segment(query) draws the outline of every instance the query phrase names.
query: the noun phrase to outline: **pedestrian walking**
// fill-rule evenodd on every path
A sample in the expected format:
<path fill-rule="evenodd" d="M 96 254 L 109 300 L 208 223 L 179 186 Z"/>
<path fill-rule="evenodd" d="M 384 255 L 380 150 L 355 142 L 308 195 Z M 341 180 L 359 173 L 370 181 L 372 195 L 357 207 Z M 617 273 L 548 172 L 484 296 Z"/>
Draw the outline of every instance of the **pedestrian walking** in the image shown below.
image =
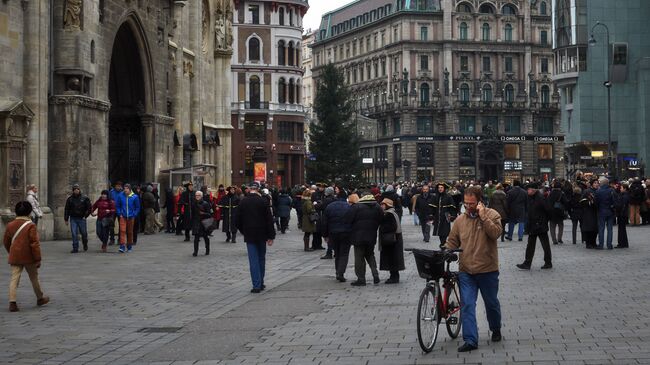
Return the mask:
<path fill-rule="evenodd" d="M 290 196 L 286 190 L 282 189 L 279 193 L 277 200 L 277 214 L 280 220 L 280 230 L 282 234 L 285 234 L 288 228 L 289 224 L 292 204 L 292 200 Z"/>
<path fill-rule="evenodd" d="M 146 189 L 142 196 L 142 209 L 144 209 L 145 219 L 145 223 L 144 234 L 149 235 L 153 234 L 162 228 L 156 220 L 155 213 L 156 199 L 153 193 L 153 188 L 151 185 L 147 185 L 145 189 Z"/>
<path fill-rule="evenodd" d="M 266 288 L 264 280 L 265 276 L 265 266 L 266 246 L 272 246 L 276 233 L 273 220 L 272 212 L 267 199 L 263 198 L 259 192 L 259 184 L 256 182 L 249 184 L 249 193 L 241 202 L 238 208 L 236 220 L 237 228 L 244 236 L 247 247 L 252 285 L 251 293 L 259 293 Z"/>
<path fill-rule="evenodd" d="M 109 199 L 109 190 L 103 190 L 100 195 L 100 196 L 91 207 L 91 216 L 97 216 L 96 225 L 96 233 L 101 243 L 101 251 L 105 253 L 107 251 L 107 247 L 109 236 L 109 232 L 114 229 L 115 215 L 116 211 L 115 202 Z"/>
<path fill-rule="evenodd" d="M 536 243 L 538 238 L 544 251 L 544 264 L 541 269 L 552 269 L 552 258 L 548 235 L 551 210 L 547 200 L 540 191 L 539 183 L 535 182 L 531 182 L 526 186 L 528 198 L 527 213 L 528 211 L 528 241 L 526 249 L 524 263 L 515 265 L 522 270 L 530 270 L 535 251 Z"/>
<path fill-rule="evenodd" d="M 302 222 L 301 229 L 303 232 L 303 237 L 304 251 L 308 252 L 314 250 L 314 248 L 310 246 L 310 236 L 315 232 L 316 228 L 316 223 L 319 217 L 316 212 L 311 200 L 312 192 L 310 189 L 305 189 L 302 196 Z M 312 239 L 313 244 L 314 239 Z"/>
<path fill-rule="evenodd" d="M 238 206 L 240 201 L 239 194 L 236 193 L 236 188 L 232 186 L 226 190 L 226 194 L 219 202 L 218 206 L 222 212 L 221 216 L 223 221 L 222 230 L 227 235 L 226 242 L 236 243 L 237 229 L 236 219 Z"/>
<path fill-rule="evenodd" d="M 204 193 L 201 191 L 197 191 L 191 206 L 192 211 L 192 233 L 194 237 L 194 245 L 193 256 L 196 257 L 198 253 L 198 248 L 201 237 L 203 238 L 205 243 L 205 256 L 209 255 L 210 251 L 210 245 L 209 234 L 211 233 L 210 226 L 205 227 L 207 223 L 212 224 L 212 209 L 210 203 L 204 199 Z"/>
<path fill-rule="evenodd" d="M 440 246 L 444 245 L 451 228 L 451 223 L 455 220 L 457 213 L 453 198 L 446 192 L 448 185 L 443 182 L 439 182 L 436 186 L 436 191 L 431 202 L 433 221 L 432 226 L 433 230 L 432 234 L 439 237 L 440 241 Z"/>
<path fill-rule="evenodd" d="M 109 199 L 113 201 L 115 205 L 118 200 L 120 195 L 123 194 L 123 184 L 121 181 L 117 181 L 114 186 L 109 192 Z M 115 230 L 111 230 L 109 233 L 109 245 L 115 245 Z M 113 226 L 117 226 L 119 228 L 119 219 L 116 214 L 114 219 Z M 119 240 L 119 230 L 118 231 L 118 242 Z"/>
<path fill-rule="evenodd" d="M 479 290 L 483 299 L 490 329 L 492 342 L 501 342 L 501 310 L 498 298 L 499 282 L 499 267 L 497 241 L 503 230 L 500 215 L 496 210 L 485 207 L 482 202 L 482 190 L 480 186 L 473 186 L 466 189 L 463 193 L 465 212 L 456 219 L 446 242 L 445 247 L 451 249 L 462 248 L 463 252 L 459 256 L 459 282 L 461 309 L 461 318 L 464 344 L 458 348 L 458 352 L 466 352 L 478 349 L 479 337 L 476 318 L 476 303 Z"/>
<path fill-rule="evenodd" d="M 423 185 L 420 193 L 417 197 L 415 203 L 415 211 L 421 226 L 423 237 L 423 242 L 429 242 L 431 234 L 430 229 L 431 228 L 429 223 L 432 219 L 432 209 L 433 197 L 429 190 L 429 186 L 427 184 Z"/>
<path fill-rule="evenodd" d="M 175 198 L 171 188 L 167 188 L 165 191 L 165 197 L 166 219 L 166 228 L 165 233 L 171 233 L 175 232 L 175 228 L 174 217 L 176 216 L 175 211 L 176 209 Z"/>
<path fill-rule="evenodd" d="M 79 253 L 79 234 L 81 234 L 83 247 L 84 252 L 88 250 L 88 239 L 86 219 L 90 214 L 92 204 L 91 203 L 88 197 L 82 194 L 78 184 L 74 184 L 72 188 L 72 194 L 67 198 L 64 210 L 64 218 L 65 224 L 70 226 L 72 237 L 72 249 L 71 253 Z"/>
<path fill-rule="evenodd" d="M 598 244 L 597 249 L 604 249 L 605 239 L 605 229 L 607 232 L 606 242 L 608 249 L 613 249 L 613 227 L 615 216 L 615 192 L 609 185 L 609 180 L 602 176 L 599 180 L 599 188 L 596 190 L 595 195 L 596 206 L 598 207 Z"/>
<path fill-rule="evenodd" d="M 119 218 L 119 241 L 120 245 L 118 251 L 121 253 L 128 252 L 132 252 L 132 247 L 135 242 L 135 236 L 137 233 L 137 229 L 136 225 L 140 215 L 141 208 L 139 196 L 132 191 L 130 184 L 125 184 L 123 194 L 119 195 L 116 205 L 116 212 Z"/>
<path fill-rule="evenodd" d="M 38 221 L 42 218 L 43 214 L 40 204 L 38 194 L 38 188 L 35 184 L 30 184 L 27 188 L 27 194 L 25 200 L 30 203 L 32 207 L 32 211 L 30 216 L 32 221 L 35 225 L 38 225 Z"/>
<path fill-rule="evenodd" d="M 618 244 L 614 248 L 628 248 L 629 245 L 626 227 L 628 223 L 629 216 L 629 204 L 630 198 L 628 190 L 630 186 L 626 183 L 622 183 L 620 187 L 620 192 L 618 192 L 616 198 L 615 203 L 616 213 L 616 217 L 618 229 Z"/>
<path fill-rule="evenodd" d="M 518 224 L 518 241 L 523 241 L 523 237 L 525 229 L 527 198 L 527 193 L 521 186 L 521 182 L 518 180 L 513 180 L 513 187 L 506 194 L 507 198 L 508 216 L 508 232 L 506 235 L 506 239 L 510 241 L 513 239 L 513 234 L 514 226 Z"/>
<path fill-rule="evenodd" d="M 366 281 L 365 275 L 367 263 L 371 270 L 374 284 L 378 284 L 380 280 L 374 253 L 374 249 L 377 239 L 377 232 L 383 213 L 379 205 L 372 194 L 366 194 L 361 197 L 357 203 L 353 205 L 347 213 L 345 218 L 352 227 L 352 243 L 354 247 L 355 265 L 355 273 L 358 279 L 350 284 L 353 286 L 366 286 Z"/>
<path fill-rule="evenodd" d="M 499 183 L 495 186 L 495 190 L 493 193 L 489 203 L 489 208 L 493 209 L 498 212 L 501 218 L 502 229 L 501 238 L 501 242 L 504 242 L 506 225 L 508 221 L 507 204 L 507 198 L 503 185 Z"/>
<path fill-rule="evenodd" d="M 15 312 L 20 311 L 17 302 L 17 290 L 23 269 L 27 272 L 37 299 L 37 306 L 42 306 L 48 303 L 50 299 L 43 294 L 38 276 L 38 269 L 40 269 L 42 260 L 40 246 L 40 242 L 36 225 L 31 220 L 30 216 L 34 209 L 28 201 L 21 201 L 16 204 L 15 209 L 16 219 L 7 224 L 3 240 L 4 246 L 9 255 L 8 262 L 11 267 L 11 277 L 9 291 L 9 312 Z"/>
<path fill-rule="evenodd" d="M 599 186 L 597 178 L 590 181 L 590 188 L 584 189 L 581 201 L 582 210 L 581 225 L 582 232 L 587 249 L 594 249 L 598 246 L 596 245 L 598 230 L 598 208 L 595 197 L 595 193 Z"/>
<path fill-rule="evenodd" d="M 554 245 L 561 244 L 563 243 L 564 219 L 565 221 L 567 209 L 569 205 L 569 200 L 562 190 L 562 184 L 558 181 L 554 181 L 552 187 L 552 189 L 548 197 L 548 201 L 551 205 L 550 222 L 549 220 L 550 225 L 551 239 Z"/>
<path fill-rule="evenodd" d="M 380 221 L 378 235 L 380 255 L 380 261 L 379 270 L 389 271 L 390 275 L 384 284 L 394 284 L 399 283 L 400 276 L 399 271 L 405 270 L 404 259 L 404 251 L 403 238 L 400 218 L 393 206 L 393 200 L 388 198 L 384 198 L 380 205 L 383 211 L 383 215 Z"/>
<path fill-rule="evenodd" d="M 182 215 L 182 221 L 177 226 L 177 233 L 179 229 L 184 230 L 185 234 L 185 242 L 190 242 L 190 231 L 192 227 L 192 212 L 191 205 L 194 198 L 193 183 L 190 181 L 185 184 L 185 191 L 183 191 L 179 200 L 179 211 Z"/>
<path fill-rule="evenodd" d="M 336 279 L 340 282 L 346 282 L 345 274 L 349 259 L 349 253 L 351 246 L 351 235 L 352 227 L 350 223 L 346 221 L 345 217 L 350 208 L 350 204 L 348 203 L 345 191 L 341 190 L 337 195 L 337 199 L 328 205 L 324 211 L 322 216 L 323 236 L 334 251 L 335 267 L 335 271 Z"/>

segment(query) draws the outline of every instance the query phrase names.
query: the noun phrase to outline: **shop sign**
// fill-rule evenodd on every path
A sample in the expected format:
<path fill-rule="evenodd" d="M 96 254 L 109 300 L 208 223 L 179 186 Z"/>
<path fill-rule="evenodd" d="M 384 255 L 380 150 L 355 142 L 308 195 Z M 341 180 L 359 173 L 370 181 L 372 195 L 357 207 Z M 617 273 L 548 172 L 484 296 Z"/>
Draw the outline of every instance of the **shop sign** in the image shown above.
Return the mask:
<path fill-rule="evenodd" d="M 522 161 L 516 161 L 518 160 L 511 161 L 507 160 L 505 161 L 504 162 L 504 170 L 512 170 L 519 171 L 523 169 L 523 165 Z"/>
<path fill-rule="evenodd" d="M 363 158 L 362 161 L 363 164 L 372 164 L 373 162 L 373 158 Z"/>
<path fill-rule="evenodd" d="M 543 173 L 550 173 L 552 172 L 552 168 L 548 167 L 540 167 L 540 172 Z"/>
<path fill-rule="evenodd" d="M 267 164 L 264 162 L 257 162 L 255 163 L 254 164 L 254 181 L 258 182 L 262 182 L 266 181 L 266 172 Z"/>

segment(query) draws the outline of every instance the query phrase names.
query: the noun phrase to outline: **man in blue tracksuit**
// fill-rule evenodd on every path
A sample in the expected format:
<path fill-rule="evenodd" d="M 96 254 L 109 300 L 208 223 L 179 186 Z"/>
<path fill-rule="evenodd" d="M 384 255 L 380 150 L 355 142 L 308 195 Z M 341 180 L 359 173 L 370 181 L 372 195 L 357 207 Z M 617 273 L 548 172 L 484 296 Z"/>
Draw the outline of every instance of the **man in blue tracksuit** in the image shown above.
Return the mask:
<path fill-rule="evenodd" d="M 120 242 L 119 252 L 124 253 L 125 251 L 132 252 L 135 219 L 138 219 L 140 210 L 140 201 L 138 195 L 132 192 L 130 184 L 125 184 L 123 194 L 119 195 L 116 204 L 116 211 L 119 218 L 120 232 L 119 238 Z"/>
<path fill-rule="evenodd" d="M 109 191 L 109 199 L 111 200 L 116 204 L 119 197 L 119 196 L 123 194 L 123 185 L 121 181 L 117 181 L 114 186 L 114 188 Z M 115 241 L 115 233 L 113 229 L 112 228 L 109 232 L 109 245 L 114 245 Z M 119 218 L 120 217 L 115 216 L 114 220 L 119 220 Z M 119 225 L 119 221 L 118 222 L 118 227 Z"/>

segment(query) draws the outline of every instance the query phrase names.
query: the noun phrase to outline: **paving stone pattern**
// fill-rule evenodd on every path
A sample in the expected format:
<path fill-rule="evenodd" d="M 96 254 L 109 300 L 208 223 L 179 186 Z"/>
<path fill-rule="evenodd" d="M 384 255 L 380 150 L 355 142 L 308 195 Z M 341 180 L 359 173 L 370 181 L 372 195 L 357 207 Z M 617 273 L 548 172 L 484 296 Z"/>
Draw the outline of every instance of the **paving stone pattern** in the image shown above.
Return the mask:
<path fill-rule="evenodd" d="M 531 272 L 516 271 L 515 264 L 523 261 L 525 242 L 499 243 L 501 275 L 500 295 L 502 309 L 504 342 L 490 343 L 482 300 L 477 304 L 481 348 L 468 354 L 456 353 L 462 339 L 451 340 L 442 326 L 434 353 L 422 354 L 417 343 L 415 318 L 418 295 L 425 282 L 418 277 L 411 253 L 405 256 L 407 268 L 399 285 L 369 285 L 358 289 L 334 280 L 332 260 L 318 260 L 319 252 L 305 253 L 293 219 L 293 231 L 279 237 L 267 256 L 267 290 L 260 295 L 251 294 L 245 244 L 224 244 L 221 231 L 214 235 L 211 256 L 191 257 L 191 244 L 181 242 L 176 235 L 143 236 L 132 254 L 99 253 L 99 245 L 93 242 L 88 252 L 70 256 L 68 242 L 43 242 L 44 261 L 41 273 L 42 286 L 53 302 L 38 309 L 26 274 L 19 290 L 20 313 L 11 313 L 0 307 L 0 363 L 37 364 L 360 364 L 650 364 L 650 318 L 650 287 L 648 283 L 650 255 L 649 227 L 629 227 L 631 249 L 595 251 L 568 244 L 553 246 L 553 270 L 540 271 L 543 259 L 539 246 Z M 407 247 L 425 247 L 409 216 L 403 218 Z M 0 282 L 9 282 L 9 265 L 0 266 Z M 0 303 L 7 303 L 6 289 L 0 291 Z M 353 278 L 352 264 L 345 276 Z"/>

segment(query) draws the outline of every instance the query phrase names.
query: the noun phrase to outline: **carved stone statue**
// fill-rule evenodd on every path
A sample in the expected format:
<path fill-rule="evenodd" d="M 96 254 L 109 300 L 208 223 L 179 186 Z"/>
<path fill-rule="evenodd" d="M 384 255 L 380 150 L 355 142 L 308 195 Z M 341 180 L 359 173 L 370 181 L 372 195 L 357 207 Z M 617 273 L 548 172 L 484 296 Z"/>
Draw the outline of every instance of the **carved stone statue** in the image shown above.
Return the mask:
<path fill-rule="evenodd" d="M 449 72 L 446 67 L 443 73 L 444 77 L 444 92 L 445 96 L 449 96 Z"/>
<path fill-rule="evenodd" d="M 64 29 L 81 29 L 81 22 L 82 12 L 83 0 L 66 0 L 64 9 L 64 17 L 63 21 Z"/>
<path fill-rule="evenodd" d="M 202 25 L 202 49 L 203 53 L 207 53 L 209 40 L 209 32 L 210 16 L 209 3 L 205 0 L 203 2 Z"/>
<path fill-rule="evenodd" d="M 233 41 L 232 26 L 233 8 L 230 0 L 221 0 L 217 2 L 215 14 L 215 46 L 217 50 L 231 50 Z"/>
<path fill-rule="evenodd" d="M 216 49 L 218 49 L 222 50 L 226 48 L 225 40 L 225 28 L 224 19 L 222 18 L 217 18 L 215 22 L 215 43 Z"/>
<path fill-rule="evenodd" d="M 233 33 L 233 8 L 231 0 L 225 0 L 225 22 L 226 42 L 226 46 L 229 50 L 231 48 L 234 40 Z"/>
<path fill-rule="evenodd" d="M 409 74 L 406 68 L 405 68 L 402 74 L 403 74 L 402 83 L 402 90 L 404 95 L 407 95 L 408 93 L 409 79 Z"/>

